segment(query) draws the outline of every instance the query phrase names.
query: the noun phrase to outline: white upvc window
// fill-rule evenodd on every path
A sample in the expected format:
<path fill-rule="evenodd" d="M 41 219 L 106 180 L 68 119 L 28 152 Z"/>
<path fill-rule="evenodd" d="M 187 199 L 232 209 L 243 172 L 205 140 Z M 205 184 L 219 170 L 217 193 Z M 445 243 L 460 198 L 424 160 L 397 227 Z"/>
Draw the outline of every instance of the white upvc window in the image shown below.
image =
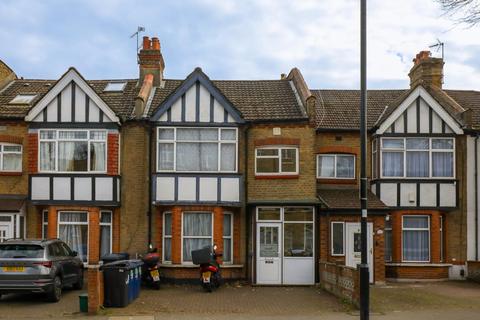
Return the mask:
<path fill-rule="evenodd" d="M 171 248 L 172 242 L 172 213 L 170 212 L 164 212 L 163 215 L 163 239 L 162 243 L 163 247 L 162 254 L 163 255 L 162 260 L 163 263 L 171 263 L 172 261 L 172 252 Z"/>
<path fill-rule="evenodd" d="M 107 169 L 107 131 L 94 129 L 90 130 L 77 130 L 70 129 L 66 130 L 40 130 L 39 135 L 39 172 L 88 172 L 105 173 Z"/>
<path fill-rule="evenodd" d="M 375 179 L 378 177 L 378 163 L 377 159 L 378 151 L 378 141 L 375 137 L 372 141 L 372 178 Z"/>
<path fill-rule="evenodd" d="M 42 237 L 43 239 L 47 239 L 48 237 L 48 210 L 43 210 L 42 213 Z"/>
<path fill-rule="evenodd" d="M 0 143 L 0 171 L 5 172 L 22 172 L 22 145 L 16 144 L 4 143 Z"/>
<path fill-rule="evenodd" d="M 439 224 L 440 242 L 440 261 L 443 262 L 444 262 L 444 221 L 443 216 L 439 216 Z"/>
<path fill-rule="evenodd" d="M 392 137 L 386 138 L 381 138 L 381 178 L 455 178 L 455 138 L 433 138 L 423 137 L 401 138 Z"/>
<path fill-rule="evenodd" d="M 57 233 L 59 238 L 66 243 L 72 250 L 77 252 L 79 257 L 86 263 L 88 259 L 89 236 L 88 235 L 89 231 L 88 212 L 70 211 L 60 211 L 58 214 L 58 228 Z"/>
<path fill-rule="evenodd" d="M 182 263 L 191 263 L 192 261 L 191 251 L 200 249 L 213 244 L 213 214 L 210 212 L 183 212 L 182 217 Z"/>
<path fill-rule="evenodd" d="M 384 259 L 387 263 L 392 261 L 392 230 L 391 217 L 388 217 L 388 220 L 387 218 L 385 219 L 384 238 Z"/>
<path fill-rule="evenodd" d="M 100 241 L 99 245 L 100 253 L 100 258 L 112 252 L 112 244 L 113 226 L 112 228 L 113 220 L 113 215 L 112 211 L 106 211 L 102 210 L 100 213 Z"/>
<path fill-rule="evenodd" d="M 159 127 L 157 130 L 157 172 L 227 172 L 232 173 L 237 172 L 237 164 L 238 132 L 237 128 L 169 127 Z"/>
<path fill-rule="evenodd" d="M 297 175 L 299 172 L 299 163 L 298 147 L 269 146 L 270 147 L 260 147 L 255 149 L 255 175 Z"/>
<path fill-rule="evenodd" d="M 223 262 L 226 263 L 233 263 L 233 221 L 234 217 L 233 213 L 229 212 L 224 212 L 223 227 Z"/>
<path fill-rule="evenodd" d="M 334 256 L 344 256 L 345 254 L 345 223 L 340 221 L 332 221 L 331 224 L 331 255 Z"/>
<path fill-rule="evenodd" d="M 407 262 L 430 262 L 430 216 L 414 215 L 404 215 L 402 218 L 402 261 Z"/>
<path fill-rule="evenodd" d="M 344 179 L 355 179 L 355 156 L 346 154 L 318 154 L 317 157 L 317 178 Z"/>

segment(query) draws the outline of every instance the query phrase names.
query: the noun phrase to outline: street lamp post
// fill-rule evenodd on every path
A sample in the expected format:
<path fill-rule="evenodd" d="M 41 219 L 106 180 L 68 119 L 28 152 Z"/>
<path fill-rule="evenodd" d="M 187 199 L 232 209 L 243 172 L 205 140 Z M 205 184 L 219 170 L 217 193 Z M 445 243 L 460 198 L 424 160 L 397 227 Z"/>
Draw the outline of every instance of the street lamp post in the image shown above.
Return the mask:
<path fill-rule="evenodd" d="M 366 66 L 366 57 L 367 53 L 366 42 L 366 0 L 361 0 L 361 43 L 360 66 L 361 64 L 360 81 L 361 90 L 360 97 L 360 144 L 361 148 L 360 153 L 360 162 L 361 166 L 360 173 L 360 190 L 361 212 L 361 263 L 359 268 L 360 272 L 360 320 L 369 320 L 369 272 L 367 254 L 367 177 L 366 173 L 367 165 L 367 136 L 366 123 L 367 115 Z"/>

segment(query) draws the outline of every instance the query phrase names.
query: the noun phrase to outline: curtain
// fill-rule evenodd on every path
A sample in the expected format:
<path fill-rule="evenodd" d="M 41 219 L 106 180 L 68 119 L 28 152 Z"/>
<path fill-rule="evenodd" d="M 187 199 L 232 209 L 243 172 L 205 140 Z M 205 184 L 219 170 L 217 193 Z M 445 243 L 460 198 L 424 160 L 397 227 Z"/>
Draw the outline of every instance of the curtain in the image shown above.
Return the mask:
<path fill-rule="evenodd" d="M 100 226 L 100 257 L 102 257 L 110 253 L 111 253 L 111 239 L 110 235 L 111 231 L 111 226 Z"/>
<path fill-rule="evenodd" d="M 428 217 L 407 217 L 403 216 L 403 228 L 409 228 L 409 230 L 403 230 L 403 259 L 407 261 L 429 261 L 429 232 Z"/>
<path fill-rule="evenodd" d="M 58 168 L 59 171 L 87 171 L 88 144 L 86 141 L 72 142 L 64 142 L 62 141 L 58 143 L 59 147 L 59 151 Z"/>
<path fill-rule="evenodd" d="M 399 177 L 403 176 L 404 163 L 403 152 L 388 152 L 382 151 L 382 158 L 383 156 L 382 163 L 383 167 L 382 170 L 383 176 L 390 177 Z"/>
<path fill-rule="evenodd" d="M 235 144 L 221 144 L 221 166 L 220 170 L 223 171 L 233 171 L 235 170 L 236 160 L 236 151 Z"/>
<path fill-rule="evenodd" d="M 171 261 L 171 238 L 165 238 L 164 241 L 164 261 Z"/>
<path fill-rule="evenodd" d="M 352 156 L 344 156 L 338 155 L 337 158 L 337 172 L 336 176 L 340 178 L 353 178 L 354 176 L 354 169 L 355 171 L 354 164 L 354 157 Z"/>
<path fill-rule="evenodd" d="M 21 154 L 8 153 L 4 153 L 3 156 L 3 170 L 16 171 L 21 171 L 22 164 L 21 160 L 22 158 Z"/>
<path fill-rule="evenodd" d="M 223 241 L 223 260 L 227 262 L 231 262 L 232 260 L 232 250 L 231 246 L 232 242 L 232 219 L 233 215 L 229 214 L 224 214 L 223 225 L 223 236 L 226 237 L 230 237 L 228 238 L 224 238 Z"/>
<path fill-rule="evenodd" d="M 91 142 L 90 145 L 90 166 L 91 171 L 104 171 L 106 170 L 105 151 L 105 143 L 103 142 Z"/>
<path fill-rule="evenodd" d="M 453 152 L 432 152 L 432 173 L 433 177 L 453 177 Z"/>
<path fill-rule="evenodd" d="M 184 213 L 183 218 L 183 236 L 188 238 L 183 238 L 183 261 L 191 261 L 191 251 L 199 249 L 209 245 L 211 245 L 212 229 L 212 215 L 209 213 Z M 209 238 L 195 238 L 196 237 L 207 237 Z"/>
<path fill-rule="evenodd" d="M 200 171 L 199 157 L 197 156 L 200 152 L 199 143 L 177 143 L 176 147 L 177 151 L 176 157 L 177 167 L 176 166 L 177 171 Z"/>
<path fill-rule="evenodd" d="M 54 171 L 55 169 L 55 142 L 41 142 L 40 145 L 40 170 L 43 171 Z"/>
<path fill-rule="evenodd" d="M 429 177 L 429 153 L 424 151 L 407 151 L 406 156 L 406 163 L 407 177 Z"/>
<path fill-rule="evenodd" d="M 200 171 L 218 171 L 218 144 L 216 143 L 201 143 L 200 146 L 199 151 L 200 167 Z"/>
<path fill-rule="evenodd" d="M 320 156 L 319 159 L 319 176 L 322 177 L 334 177 L 335 156 Z"/>
<path fill-rule="evenodd" d="M 158 146 L 158 169 L 161 170 L 173 170 L 174 168 L 174 144 L 172 143 L 159 143 Z"/>
<path fill-rule="evenodd" d="M 71 212 L 61 212 L 61 220 L 59 223 L 59 236 L 72 250 L 77 251 L 79 256 L 83 261 L 87 261 L 88 239 L 88 225 L 84 224 L 62 224 L 62 222 L 70 222 L 68 223 L 82 222 L 83 218 L 81 213 Z"/>

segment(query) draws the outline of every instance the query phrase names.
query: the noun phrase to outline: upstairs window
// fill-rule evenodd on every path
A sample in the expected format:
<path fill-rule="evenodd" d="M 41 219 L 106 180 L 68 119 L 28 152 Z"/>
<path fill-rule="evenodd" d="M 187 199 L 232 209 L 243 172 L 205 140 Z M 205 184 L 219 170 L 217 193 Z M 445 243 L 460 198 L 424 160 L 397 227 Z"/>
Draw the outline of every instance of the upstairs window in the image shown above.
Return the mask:
<path fill-rule="evenodd" d="M 36 96 L 36 94 L 20 94 L 16 96 L 10 101 L 10 104 L 30 104 Z"/>
<path fill-rule="evenodd" d="M 455 144 L 453 138 L 425 138 L 381 138 L 381 149 L 382 177 L 417 178 L 454 178 L 454 157 Z"/>
<path fill-rule="evenodd" d="M 198 172 L 237 172 L 237 128 L 158 128 L 157 137 L 157 171 Z"/>
<path fill-rule="evenodd" d="M 2 143 L 0 146 L 0 171 L 9 172 L 22 172 L 22 146 L 15 144 L 10 144 Z"/>
<path fill-rule="evenodd" d="M 126 85 L 126 82 L 109 82 L 106 86 L 104 90 L 104 92 L 122 92 L 124 89 Z"/>
<path fill-rule="evenodd" d="M 349 179 L 355 178 L 355 155 L 333 154 L 322 154 L 317 156 L 317 178 Z"/>
<path fill-rule="evenodd" d="M 40 143 L 39 154 L 39 172 L 106 172 L 107 146 L 106 148 L 107 133 L 105 130 L 41 130 L 39 138 Z"/>
<path fill-rule="evenodd" d="M 298 174 L 298 148 L 290 147 L 266 147 L 262 148 L 256 148 L 256 162 L 255 171 L 257 175 L 274 175 L 278 174 L 287 175 L 291 175 Z"/>

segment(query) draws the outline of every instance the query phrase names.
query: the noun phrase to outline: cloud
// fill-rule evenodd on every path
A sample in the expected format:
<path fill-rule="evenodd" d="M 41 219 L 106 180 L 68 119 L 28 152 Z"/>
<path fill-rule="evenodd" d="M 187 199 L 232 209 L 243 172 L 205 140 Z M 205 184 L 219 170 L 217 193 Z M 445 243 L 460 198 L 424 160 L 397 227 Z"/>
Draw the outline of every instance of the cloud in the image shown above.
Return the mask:
<path fill-rule="evenodd" d="M 0 39 L 2 43 L 0 58 L 7 62 L 18 73 L 27 77 L 58 77 L 69 66 L 74 65 L 88 78 L 132 78 L 138 75 L 135 57 L 135 40 L 129 38 L 139 25 L 147 27 L 146 35 L 159 35 L 166 64 L 166 76 L 170 78 L 183 78 L 197 66 L 201 66 L 210 77 L 216 79 L 275 79 L 295 66 L 299 67 L 311 88 L 359 88 L 359 2 L 354 0 L 321 1 L 255 0 L 236 1 L 232 0 L 147 1 L 105 0 L 100 7 L 97 0 L 73 1 L 66 2 L 51 0 L 43 1 L 7 0 L 0 3 Z M 456 26 L 443 15 L 436 2 L 429 0 L 413 0 L 395 1 L 373 0 L 368 2 L 368 71 L 369 87 L 376 88 L 407 87 L 409 70 L 413 56 L 439 39 L 445 42 L 445 85 L 450 88 L 467 88 L 480 89 L 477 79 L 480 67 L 478 29 Z"/>

